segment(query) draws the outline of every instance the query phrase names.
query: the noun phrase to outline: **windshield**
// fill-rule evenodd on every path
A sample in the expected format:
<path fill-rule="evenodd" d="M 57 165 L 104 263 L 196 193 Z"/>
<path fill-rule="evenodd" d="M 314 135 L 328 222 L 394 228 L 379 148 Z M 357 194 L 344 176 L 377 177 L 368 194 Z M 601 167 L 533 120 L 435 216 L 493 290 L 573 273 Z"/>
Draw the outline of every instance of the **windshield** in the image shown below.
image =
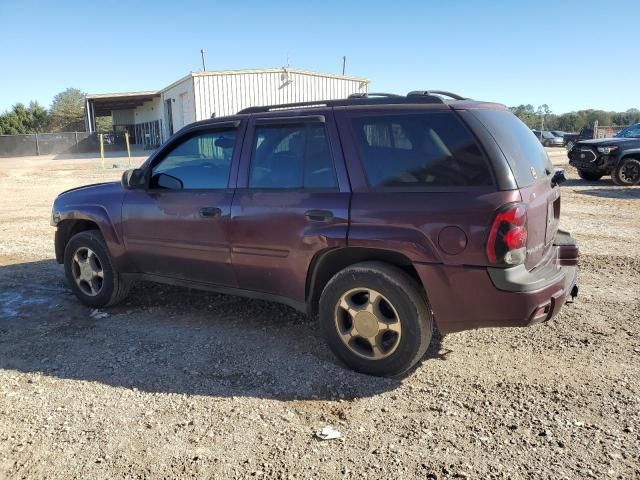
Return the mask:
<path fill-rule="evenodd" d="M 638 124 L 627 127 L 616 134 L 615 137 L 620 138 L 640 138 L 640 124 Z"/>
<path fill-rule="evenodd" d="M 543 131 L 542 134 L 543 138 L 548 138 L 546 139 L 554 138 L 554 135 L 551 133 L 547 131 Z"/>

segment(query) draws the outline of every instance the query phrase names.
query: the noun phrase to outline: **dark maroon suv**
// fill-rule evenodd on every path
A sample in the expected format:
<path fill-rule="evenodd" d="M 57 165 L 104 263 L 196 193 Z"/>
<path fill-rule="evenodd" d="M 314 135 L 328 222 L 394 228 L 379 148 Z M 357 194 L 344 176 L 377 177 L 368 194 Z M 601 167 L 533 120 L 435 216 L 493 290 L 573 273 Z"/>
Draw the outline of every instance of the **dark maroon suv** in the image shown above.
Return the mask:
<path fill-rule="evenodd" d="M 58 196 L 53 207 L 56 259 L 64 265 L 69 285 L 83 303 L 94 308 L 114 305 L 125 297 L 133 280 L 140 279 L 278 301 L 318 317 L 326 341 L 337 356 L 354 369 L 379 376 L 404 373 L 422 358 L 431 340 L 434 323 L 443 334 L 481 327 L 526 326 L 555 316 L 569 295 L 575 297 L 578 249 L 572 237 L 559 229 L 561 172 L 554 173 L 546 153 L 532 132 L 502 105 L 468 100 L 445 92 L 422 91 L 405 96 L 372 94 L 348 99 L 245 109 L 235 116 L 196 122 L 179 131 L 138 169 L 125 172 L 121 183 L 108 183 L 73 189 Z"/>

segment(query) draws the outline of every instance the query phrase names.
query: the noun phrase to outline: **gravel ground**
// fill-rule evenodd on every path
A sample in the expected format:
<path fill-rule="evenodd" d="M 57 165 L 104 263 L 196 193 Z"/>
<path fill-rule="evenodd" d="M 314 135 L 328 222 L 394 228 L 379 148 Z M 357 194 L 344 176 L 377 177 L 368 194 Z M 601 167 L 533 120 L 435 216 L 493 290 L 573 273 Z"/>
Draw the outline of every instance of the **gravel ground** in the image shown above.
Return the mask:
<path fill-rule="evenodd" d="M 404 379 L 380 379 L 357 374 L 339 364 L 319 339 L 316 323 L 281 305 L 149 284 L 138 284 L 126 304 L 108 310 L 107 318 L 96 319 L 66 290 L 62 268 L 53 261 L 53 228 L 48 225 L 52 200 L 58 192 L 76 185 L 119 178 L 122 169 L 98 169 L 96 160 L 0 159 L 0 394 L 0 478 L 400 478 L 640 478 L 640 334 L 638 285 L 640 281 L 640 189 L 615 188 L 609 179 L 587 184 L 568 168 L 570 180 L 563 186 L 561 226 L 572 231 L 581 245 L 580 298 L 549 323 L 525 329 L 489 329 L 459 333 L 435 339 L 422 365 Z M 342 433 L 340 440 L 319 441 L 313 434 L 328 424 Z M 555 164 L 564 164 L 563 154 L 553 156 Z"/>

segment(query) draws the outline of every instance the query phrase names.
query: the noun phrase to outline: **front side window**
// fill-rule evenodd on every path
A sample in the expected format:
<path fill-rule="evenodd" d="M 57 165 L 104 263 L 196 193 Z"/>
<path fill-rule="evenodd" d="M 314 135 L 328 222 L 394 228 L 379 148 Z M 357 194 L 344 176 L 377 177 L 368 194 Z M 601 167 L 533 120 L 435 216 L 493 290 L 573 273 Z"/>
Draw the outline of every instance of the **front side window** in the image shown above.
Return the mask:
<path fill-rule="evenodd" d="M 153 167 L 150 182 L 150 188 L 159 189 L 182 190 L 213 189 L 222 189 L 227 188 L 230 168 L 235 142 L 236 134 L 235 130 L 203 132 L 191 136 L 177 145 L 157 164 Z"/>
<path fill-rule="evenodd" d="M 324 126 L 312 124 L 304 124 L 292 126 L 256 126 L 250 167 L 249 188 L 282 189 L 324 189 L 337 187 L 336 175 Z"/>
<path fill-rule="evenodd" d="M 365 171 L 371 187 L 415 187 L 420 188 L 458 186 L 489 186 L 493 184 L 492 177 L 489 167 L 473 137 L 453 114 L 448 112 L 356 117 L 352 120 Z"/>
<path fill-rule="evenodd" d="M 640 138 L 640 124 L 636 124 L 638 125 L 633 125 L 622 130 L 617 134 L 615 136 L 619 138 Z"/>

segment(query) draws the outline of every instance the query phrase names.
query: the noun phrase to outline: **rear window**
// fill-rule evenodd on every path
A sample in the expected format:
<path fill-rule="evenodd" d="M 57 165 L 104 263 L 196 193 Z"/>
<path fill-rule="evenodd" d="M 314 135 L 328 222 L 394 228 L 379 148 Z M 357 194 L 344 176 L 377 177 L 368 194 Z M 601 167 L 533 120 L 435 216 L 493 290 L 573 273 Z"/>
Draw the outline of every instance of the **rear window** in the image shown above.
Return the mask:
<path fill-rule="evenodd" d="M 537 178 L 543 178 L 552 172 L 553 168 L 544 148 L 531 130 L 512 113 L 504 110 L 481 109 L 469 110 L 482 122 L 499 145 L 509 164 L 519 187 L 523 187 L 533 184 Z M 532 167 L 537 175 L 532 174 Z"/>
<path fill-rule="evenodd" d="M 492 176 L 487 162 L 473 137 L 453 112 L 438 112 L 436 113 L 353 117 L 352 121 L 365 172 L 371 187 L 414 188 L 418 189 L 459 186 L 493 186 Z"/>

